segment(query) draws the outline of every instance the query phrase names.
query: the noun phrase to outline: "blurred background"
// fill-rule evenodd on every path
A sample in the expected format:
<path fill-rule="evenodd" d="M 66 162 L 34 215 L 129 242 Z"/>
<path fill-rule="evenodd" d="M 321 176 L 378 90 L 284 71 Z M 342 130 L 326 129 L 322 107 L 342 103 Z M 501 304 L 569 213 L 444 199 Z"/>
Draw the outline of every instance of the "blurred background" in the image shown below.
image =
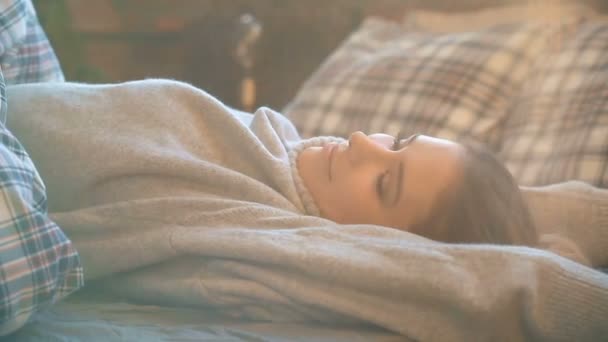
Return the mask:
<path fill-rule="evenodd" d="M 443 10 L 466 10 L 489 4 L 498 5 L 534 0 L 449 0 L 428 2 L 424 0 L 151 0 L 34 0 L 40 20 L 56 51 L 68 80 L 88 82 L 113 82 L 153 77 L 171 78 L 186 81 L 203 88 L 232 106 L 242 107 L 241 89 L 244 78 L 254 80 L 256 86 L 254 106 L 265 105 L 279 109 L 291 99 L 302 83 L 334 48 L 367 16 L 397 17 L 403 15 L 409 7 L 427 7 Z M 596 6 L 608 8 L 608 1 L 597 1 Z"/>
<path fill-rule="evenodd" d="M 378 1 L 340 0 L 326 1 L 258 0 L 60 0 L 35 0 L 35 4 L 40 20 L 56 51 L 68 80 L 91 82 L 110 82 L 151 77 L 166 77 L 190 82 L 207 90 L 232 106 L 239 106 L 240 84 L 245 76 L 255 79 L 257 87 L 256 104 L 280 108 L 292 97 L 301 83 L 343 38 L 361 21 L 363 13 L 368 11 Z M 252 22 L 262 28 L 252 44 L 246 45 L 245 57 L 237 55 L 237 50 L 246 38 Z"/>

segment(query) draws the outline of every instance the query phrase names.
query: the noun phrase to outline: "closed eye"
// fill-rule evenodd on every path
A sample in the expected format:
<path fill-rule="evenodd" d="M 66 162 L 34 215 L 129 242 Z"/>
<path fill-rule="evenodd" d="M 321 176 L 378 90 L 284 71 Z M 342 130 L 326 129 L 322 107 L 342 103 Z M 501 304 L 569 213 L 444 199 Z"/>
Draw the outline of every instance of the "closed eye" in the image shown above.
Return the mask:
<path fill-rule="evenodd" d="M 388 170 L 384 172 L 378 177 L 377 176 L 376 187 L 376 191 L 378 195 L 380 200 L 382 200 L 384 196 L 384 191 L 385 187 L 383 183 L 388 175 L 389 171 Z"/>
<path fill-rule="evenodd" d="M 410 144 L 420 136 L 422 134 L 414 134 L 409 137 L 403 141 L 402 142 L 400 138 L 399 140 L 400 133 L 395 140 L 391 149 L 394 151 L 397 151 L 409 145 Z"/>
<path fill-rule="evenodd" d="M 395 138 L 393 143 L 390 149 L 393 151 L 398 151 L 410 144 L 420 136 L 420 134 L 414 134 L 402 141 L 402 132 L 400 132 Z M 379 175 L 376 180 L 376 191 L 378 195 L 380 200 L 382 201 L 386 192 L 386 187 L 385 182 L 390 173 L 390 170 L 386 170 L 386 171 Z"/>

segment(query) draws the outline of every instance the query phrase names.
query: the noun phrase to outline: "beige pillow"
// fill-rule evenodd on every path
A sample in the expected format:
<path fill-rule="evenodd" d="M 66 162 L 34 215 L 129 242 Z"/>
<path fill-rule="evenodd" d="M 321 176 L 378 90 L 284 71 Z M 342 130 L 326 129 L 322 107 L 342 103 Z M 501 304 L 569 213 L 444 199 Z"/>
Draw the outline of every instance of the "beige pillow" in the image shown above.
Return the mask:
<path fill-rule="evenodd" d="M 570 180 L 581 180 L 602 188 L 608 187 L 608 21 L 591 20 L 583 23 L 572 38 L 564 42 L 561 47 L 545 57 L 525 83 L 519 96 L 513 99 L 514 106 L 504 126 L 501 151 L 499 155 L 516 178 L 523 185 L 544 185 Z"/>
<path fill-rule="evenodd" d="M 404 17 L 403 22 L 408 28 L 422 31 L 440 33 L 447 33 L 482 30 L 493 26 L 517 22 L 524 20 L 535 21 L 541 21 L 552 23 L 568 22 L 576 18 L 591 18 L 600 16 L 591 6 L 580 1 L 554 0 L 530 0 L 521 4 L 483 8 L 478 10 L 463 12 L 442 12 L 426 10 L 416 10 L 409 13 Z"/>
<path fill-rule="evenodd" d="M 542 53 L 563 30 L 563 25 L 531 22 L 504 24 L 473 32 L 435 33 L 411 30 L 405 26 L 379 19 L 368 19 L 345 40 L 306 82 L 284 112 L 294 123 L 304 137 L 320 135 L 346 136 L 355 131 L 413 134 L 420 133 L 456 140 L 465 138 L 480 141 L 492 147 L 498 147 L 502 124 L 509 110 L 512 98 L 519 92 L 523 82 Z"/>

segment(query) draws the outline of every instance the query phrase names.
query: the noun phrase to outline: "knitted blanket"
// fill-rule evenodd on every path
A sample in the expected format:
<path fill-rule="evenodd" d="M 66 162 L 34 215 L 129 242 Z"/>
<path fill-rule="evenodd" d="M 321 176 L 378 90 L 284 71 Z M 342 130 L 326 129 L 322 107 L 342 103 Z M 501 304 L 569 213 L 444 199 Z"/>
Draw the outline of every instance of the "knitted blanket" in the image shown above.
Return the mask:
<path fill-rule="evenodd" d="M 132 301 L 154 304 L 195 307 L 246 319 L 279 321 L 314 321 L 326 323 L 375 324 L 418 341 L 531 340 L 595 341 L 608 336 L 608 275 L 545 251 L 531 248 L 482 245 L 454 245 L 438 243 L 405 232 L 372 225 L 339 225 L 313 215 L 314 207 L 293 165 L 299 149 L 314 142 L 301 142 L 292 125 L 280 115 L 264 107 L 252 115 L 235 112 L 201 90 L 174 81 L 148 80 L 110 85 L 56 84 L 19 85 L 8 88 L 9 103 L 8 126 L 26 147 L 46 183 L 51 217 L 64 229 L 82 255 L 87 281 Z M 608 198 L 606 192 L 577 183 L 531 190 L 529 197 L 535 217 L 544 231 L 556 231 L 574 237 L 594 265 L 608 265 Z"/>

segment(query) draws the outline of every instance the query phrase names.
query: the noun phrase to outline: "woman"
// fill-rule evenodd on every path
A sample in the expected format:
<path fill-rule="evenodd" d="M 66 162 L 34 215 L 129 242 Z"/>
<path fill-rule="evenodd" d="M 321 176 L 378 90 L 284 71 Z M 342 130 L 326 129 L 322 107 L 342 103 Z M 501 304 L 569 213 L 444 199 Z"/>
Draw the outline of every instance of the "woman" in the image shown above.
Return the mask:
<path fill-rule="evenodd" d="M 580 336 L 601 336 L 606 332 L 604 321 L 608 287 L 594 270 L 532 248 L 437 243 L 424 237 L 442 241 L 535 245 L 535 234 L 519 192 L 508 173 L 493 158 L 478 148 L 423 136 L 396 139 L 383 135 L 353 134 L 348 141 L 330 136 L 301 140 L 292 124 L 279 114 L 264 107 L 252 115 L 235 111 L 199 89 L 174 81 L 150 80 L 111 85 L 37 84 L 8 87 L 10 103 L 7 124 L 24 145 L 46 183 L 50 216 L 66 233 L 80 253 L 86 281 L 96 279 L 102 288 L 129 300 L 159 305 L 194 306 L 221 314 L 259 320 L 370 323 L 421 341 L 431 340 L 556 339 L 581 340 Z M 575 226 L 591 233 L 581 234 L 598 266 L 606 263 L 605 196 L 572 196 L 554 190 L 557 199 L 586 203 L 576 215 L 595 216 L 590 224 Z M 438 336 L 437 321 L 443 326 Z"/>
<path fill-rule="evenodd" d="M 536 232 L 518 187 L 505 167 L 483 148 L 474 144 L 461 145 L 447 140 L 421 135 L 413 135 L 404 140 L 381 134 L 367 136 L 361 132 L 354 132 L 347 142 L 327 144 L 321 147 L 310 147 L 301 152 L 298 159 L 298 169 L 322 216 L 343 224 L 368 223 L 404 230 L 439 241 L 456 242 L 510 244 L 535 246 L 537 242 Z"/>
<path fill-rule="evenodd" d="M 29 151 L 47 185 L 50 211 L 62 211 L 152 196 L 184 193 L 218 197 L 279 208 L 295 214 L 317 216 L 342 224 L 372 224 L 403 230 L 438 241 L 451 242 L 507 244 L 534 246 L 538 244 L 537 234 L 518 187 L 505 167 L 483 148 L 474 144 L 460 144 L 423 135 L 415 135 L 403 139 L 381 134 L 353 133 L 348 140 L 332 137 L 323 137 L 301 140 L 292 124 L 284 116 L 263 107 L 253 115 L 236 112 L 200 90 L 179 82 L 156 80 L 148 80 L 114 85 L 76 85 L 28 86 L 28 91 L 15 91 L 10 96 L 20 106 L 14 106 L 7 124 Z M 48 111 L 61 114 L 49 122 Z"/>

